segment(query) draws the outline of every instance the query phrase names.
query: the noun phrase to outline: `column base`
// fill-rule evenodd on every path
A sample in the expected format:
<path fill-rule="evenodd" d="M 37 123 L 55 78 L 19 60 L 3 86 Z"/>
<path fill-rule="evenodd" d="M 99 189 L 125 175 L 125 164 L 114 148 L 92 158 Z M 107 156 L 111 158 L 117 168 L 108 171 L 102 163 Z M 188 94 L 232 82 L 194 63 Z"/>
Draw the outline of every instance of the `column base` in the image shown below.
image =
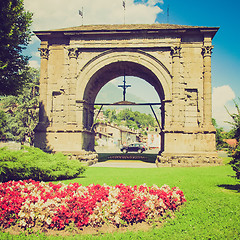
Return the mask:
<path fill-rule="evenodd" d="M 96 152 L 81 150 L 83 151 L 73 152 L 63 152 L 63 154 L 68 156 L 70 160 L 72 159 L 76 159 L 80 161 L 82 163 L 87 166 L 90 166 L 97 163 L 98 161 L 98 154 Z"/>
<path fill-rule="evenodd" d="M 87 166 L 89 166 L 98 162 L 98 154 L 94 150 L 94 133 L 86 130 L 77 130 L 73 131 L 60 130 L 56 131 L 51 131 L 41 132 L 39 131 L 35 132 L 34 146 L 39 148 L 46 152 L 53 153 L 57 152 L 61 152 L 69 157 L 69 159 L 78 159 L 82 163 Z"/>
<path fill-rule="evenodd" d="M 157 167 L 193 167 L 214 166 L 218 166 L 223 164 L 222 159 L 218 158 L 217 153 L 213 152 L 211 153 L 195 153 L 189 154 L 191 153 L 183 154 L 184 153 L 178 154 L 166 154 L 162 153 L 162 154 L 157 156 L 156 163 Z"/>
<path fill-rule="evenodd" d="M 39 148 L 47 152 L 78 152 L 83 150 L 88 151 L 94 151 L 94 136 L 95 136 L 93 132 L 83 129 L 68 130 L 64 129 L 59 130 L 49 129 L 46 131 L 36 131 L 35 133 L 34 146 Z"/>

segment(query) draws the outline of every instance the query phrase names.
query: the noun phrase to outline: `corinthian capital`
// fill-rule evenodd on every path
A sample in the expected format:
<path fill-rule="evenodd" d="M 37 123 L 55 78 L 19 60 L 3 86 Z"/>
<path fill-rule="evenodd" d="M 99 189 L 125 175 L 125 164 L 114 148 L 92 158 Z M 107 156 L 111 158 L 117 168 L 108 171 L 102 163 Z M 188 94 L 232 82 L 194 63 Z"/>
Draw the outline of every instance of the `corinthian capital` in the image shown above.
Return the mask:
<path fill-rule="evenodd" d="M 76 48 L 69 48 L 68 50 L 68 54 L 69 58 L 77 58 L 78 56 L 78 49 Z"/>
<path fill-rule="evenodd" d="M 39 49 L 41 58 L 46 59 L 48 59 L 49 55 L 49 49 L 47 48 L 39 48 L 38 51 Z"/>
<path fill-rule="evenodd" d="M 171 47 L 171 55 L 174 57 L 180 57 L 181 47 L 179 46 L 174 46 L 176 47 Z"/>
<path fill-rule="evenodd" d="M 202 48 L 202 53 L 203 57 L 208 57 L 206 56 L 211 57 L 213 46 L 205 46 L 203 47 Z"/>

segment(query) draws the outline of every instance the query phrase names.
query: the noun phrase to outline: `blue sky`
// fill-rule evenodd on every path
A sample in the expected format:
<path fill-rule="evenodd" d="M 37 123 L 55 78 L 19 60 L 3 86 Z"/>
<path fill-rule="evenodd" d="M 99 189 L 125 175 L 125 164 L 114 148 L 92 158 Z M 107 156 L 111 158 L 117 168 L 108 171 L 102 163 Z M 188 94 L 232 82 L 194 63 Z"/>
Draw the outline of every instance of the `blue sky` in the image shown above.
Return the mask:
<path fill-rule="evenodd" d="M 225 1 L 213 0 L 204 0 L 200 1 L 186 0 L 182 1 L 178 0 L 126 0 L 126 23 L 167 23 L 167 19 L 170 24 L 221 27 L 213 39 L 214 47 L 212 57 L 212 76 L 213 98 L 213 115 L 219 125 L 228 128 L 228 125 L 223 121 L 229 121 L 230 119 L 224 107 L 225 105 L 231 113 L 235 111 L 232 99 L 240 98 L 240 49 L 239 45 L 240 33 L 240 19 L 239 15 L 240 1 L 236 0 Z M 34 13 L 32 28 L 34 30 L 45 30 L 82 25 L 82 20 L 77 11 L 83 7 L 84 15 L 84 24 L 119 24 L 123 23 L 123 13 L 122 0 L 40 0 L 25 0 L 25 8 Z M 32 56 L 30 64 L 38 68 L 40 61 L 38 50 L 40 42 L 34 37 L 32 42 L 27 49 L 27 54 Z M 130 92 L 138 92 L 141 97 L 143 89 L 148 92 L 149 98 L 154 98 L 156 95 L 150 85 L 138 84 L 130 79 L 129 80 L 133 86 L 127 90 Z M 167 10 L 169 6 L 169 18 L 167 18 Z M 119 79 L 115 84 L 119 83 L 123 80 Z"/>

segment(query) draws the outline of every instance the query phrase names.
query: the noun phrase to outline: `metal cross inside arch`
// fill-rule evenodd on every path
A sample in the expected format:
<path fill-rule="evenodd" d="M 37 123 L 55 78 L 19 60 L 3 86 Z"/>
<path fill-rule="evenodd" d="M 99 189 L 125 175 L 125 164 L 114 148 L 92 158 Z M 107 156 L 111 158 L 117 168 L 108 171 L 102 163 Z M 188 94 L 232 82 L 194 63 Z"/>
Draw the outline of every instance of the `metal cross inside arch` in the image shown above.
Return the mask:
<path fill-rule="evenodd" d="M 126 89 L 129 87 L 131 87 L 131 85 L 126 85 L 126 78 L 124 73 L 123 85 L 118 85 L 118 87 L 122 87 L 123 89 L 123 101 L 127 100 L 126 99 Z"/>

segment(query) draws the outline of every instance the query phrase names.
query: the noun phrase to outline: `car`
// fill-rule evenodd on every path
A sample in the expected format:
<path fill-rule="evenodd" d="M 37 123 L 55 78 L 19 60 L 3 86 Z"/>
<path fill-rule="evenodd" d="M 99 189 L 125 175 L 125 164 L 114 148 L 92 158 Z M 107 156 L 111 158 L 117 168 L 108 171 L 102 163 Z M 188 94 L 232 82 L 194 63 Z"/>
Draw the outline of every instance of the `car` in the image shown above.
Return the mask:
<path fill-rule="evenodd" d="M 124 146 L 120 149 L 123 153 L 134 152 L 142 153 L 143 151 L 147 151 L 146 150 L 145 146 L 141 143 L 134 143 L 127 146 Z"/>

